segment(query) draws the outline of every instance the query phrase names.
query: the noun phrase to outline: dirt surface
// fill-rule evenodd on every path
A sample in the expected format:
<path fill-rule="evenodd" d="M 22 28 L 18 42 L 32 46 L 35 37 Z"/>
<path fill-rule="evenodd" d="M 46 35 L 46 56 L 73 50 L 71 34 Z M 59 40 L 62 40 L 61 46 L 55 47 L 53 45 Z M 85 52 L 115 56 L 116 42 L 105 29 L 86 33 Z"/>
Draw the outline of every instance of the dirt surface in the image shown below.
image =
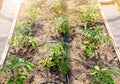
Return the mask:
<path fill-rule="evenodd" d="M 113 46 L 111 41 L 108 45 L 107 45 L 103 43 L 99 45 L 99 49 L 95 51 L 96 52 L 92 54 L 89 59 L 86 59 L 85 55 L 84 57 L 83 49 L 81 49 L 82 44 L 83 42 L 83 38 L 81 34 L 79 32 L 78 34 L 78 29 L 80 29 L 82 25 L 82 24 L 79 18 L 80 13 L 78 8 L 77 7 L 82 3 L 82 0 L 80 1 L 81 3 L 77 3 L 78 0 L 66 0 L 65 2 L 67 5 L 66 12 L 67 12 L 72 15 L 72 20 L 70 20 L 70 29 L 71 29 L 73 33 L 67 37 L 67 43 L 69 44 L 67 49 L 68 57 L 71 61 L 69 67 L 69 76 L 71 84 L 92 84 L 91 82 L 91 78 L 90 71 L 95 67 L 93 66 L 98 65 L 101 67 L 109 67 L 113 66 L 115 67 L 119 67 L 119 62 Z M 43 2 L 39 2 L 38 6 L 44 11 L 42 11 L 37 19 L 31 27 L 32 28 L 33 36 L 35 36 L 36 39 L 38 43 L 38 47 L 37 48 L 29 47 L 25 47 L 21 45 L 21 47 L 16 47 L 12 45 L 11 44 L 9 49 L 8 56 L 9 58 L 10 54 L 18 55 L 16 56 L 24 58 L 27 60 L 35 64 L 34 70 L 30 72 L 30 78 L 27 80 L 25 80 L 25 84 L 66 84 L 66 79 L 65 75 L 59 72 L 58 73 L 57 75 L 50 72 L 49 68 L 44 68 L 40 66 L 40 60 L 44 59 L 47 55 L 48 54 L 46 50 L 41 50 L 40 47 L 45 44 L 48 44 L 54 42 L 59 42 L 63 41 L 63 37 L 58 33 L 54 33 L 54 27 L 51 23 L 51 21 L 54 17 L 58 16 L 57 15 L 50 7 L 54 0 L 48 1 L 50 0 L 46 0 Z M 0 84 L 5 84 L 5 82 L 10 75 L 10 74 L 8 71 L 6 75 L 6 73 L 1 76 L 0 77 Z M 99 21 L 101 29 L 104 33 L 107 33 L 103 22 L 101 18 Z M 21 13 L 24 8 L 24 4 L 21 9 Z M 18 21 L 22 19 L 19 16 Z M 116 82 L 116 84 L 119 84 L 119 82 Z M 72 4 L 74 6 L 71 6 L 71 2 Z M 75 5 L 76 9 L 72 7 L 74 7 Z M 74 15 L 74 19 L 73 17 Z"/>

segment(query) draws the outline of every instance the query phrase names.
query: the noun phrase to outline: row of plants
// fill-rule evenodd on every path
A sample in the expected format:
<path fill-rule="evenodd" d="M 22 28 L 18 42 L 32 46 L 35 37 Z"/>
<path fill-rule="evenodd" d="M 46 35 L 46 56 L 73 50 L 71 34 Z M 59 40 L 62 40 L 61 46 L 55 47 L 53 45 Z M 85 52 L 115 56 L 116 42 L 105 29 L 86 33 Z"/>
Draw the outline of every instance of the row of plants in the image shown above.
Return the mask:
<path fill-rule="evenodd" d="M 21 17 L 25 18 L 23 19 L 25 20 L 21 21 L 18 22 L 16 27 L 12 38 L 9 42 L 11 44 L 15 46 L 19 46 L 23 45 L 27 47 L 33 46 L 34 48 L 37 47 L 37 42 L 33 36 L 33 35 L 31 27 L 34 23 L 38 16 L 41 11 L 39 7 L 35 7 L 27 9 L 25 13 L 24 14 L 23 13 Z"/>
<path fill-rule="evenodd" d="M 83 25 L 82 29 L 79 30 L 80 33 L 82 33 L 84 39 L 83 44 L 84 45 L 80 48 L 84 49 L 84 54 L 87 58 L 88 60 L 92 54 L 95 53 L 96 50 L 99 49 L 99 45 L 102 43 L 107 44 L 105 45 L 109 44 L 109 43 L 111 40 L 111 38 L 109 37 L 110 36 L 102 32 L 102 30 L 101 30 L 99 25 L 97 25 L 100 14 L 97 13 L 97 11 L 98 11 L 96 7 L 91 6 L 87 5 L 88 6 L 81 7 L 81 10 L 80 19 L 83 23 Z M 96 65 L 94 69 L 92 70 L 90 74 L 93 76 L 92 79 L 92 83 L 95 84 L 115 84 L 115 80 L 114 82 L 115 77 L 119 75 L 120 74 L 120 70 L 117 68 L 111 68 L 113 67 L 105 68 L 100 68 L 100 67 Z"/>
<path fill-rule="evenodd" d="M 70 62 L 67 58 L 66 55 L 67 57 L 67 49 L 66 36 L 72 33 L 70 29 L 69 20 L 69 15 L 65 13 L 64 8 L 63 1 L 61 0 L 56 0 L 52 5 L 51 7 L 57 15 L 57 17 L 56 17 L 52 20 L 51 21 L 51 22 L 54 26 L 55 27 L 54 30 L 55 33 L 60 33 L 58 34 L 62 35 L 63 39 L 64 39 L 63 41 L 54 43 L 47 45 L 45 45 L 44 48 L 46 47 L 48 49 L 49 55 L 50 56 L 48 56 L 43 60 L 41 61 L 41 65 L 45 67 L 45 66 L 49 67 L 52 71 L 53 72 L 61 72 L 65 74 L 67 74 L 69 70 L 68 67 L 68 66 Z"/>
<path fill-rule="evenodd" d="M 97 25 L 97 21 L 99 16 L 101 16 L 95 11 L 98 11 L 97 8 L 93 7 L 88 5 L 89 6 L 81 7 L 81 12 L 80 19 L 83 23 L 84 26 L 83 27 L 81 30 L 78 30 L 83 34 L 84 38 L 83 36 L 84 39 L 82 49 L 83 47 L 85 55 L 88 59 L 89 58 L 91 54 L 95 52 L 95 50 L 97 50 L 99 44 L 103 43 L 101 42 L 107 43 L 112 39 L 106 34 L 102 32 L 99 25 Z"/>
<path fill-rule="evenodd" d="M 31 28 L 35 21 L 39 15 L 39 14 L 41 11 L 39 7 L 35 7 L 33 5 L 35 4 L 31 3 L 29 4 L 34 7 L 29 7 L 27 10 L 26 8 L 25 12 L 21 15 L 23 16 L 21 16 L 23 20 L 21 22 L 21 20 L 16 23 L 16 25 L 13 35 L 14 36 L 10 39 L 9 44 L 20 48 L 20 47 L 24 46 L 25 47 L 30 47 L 37 48 L 37 42 L 34 36 L 33 35 L 32 30 Z M 29 73 L 31 72 L 29 71 L 32 71 L 34 67 L 34 64 L 30 62 L 29 62 L 25 59 L 19 57 L 15 55 L 10 55 L 7 59 L 3 65 L 1 65 L 0 70 L 1 75 L 5 73 L 10 72 L 10 77 L 7 79 L 6 84 L 24 84 L 24 79 L 26 79 L 30 77 Z"/>

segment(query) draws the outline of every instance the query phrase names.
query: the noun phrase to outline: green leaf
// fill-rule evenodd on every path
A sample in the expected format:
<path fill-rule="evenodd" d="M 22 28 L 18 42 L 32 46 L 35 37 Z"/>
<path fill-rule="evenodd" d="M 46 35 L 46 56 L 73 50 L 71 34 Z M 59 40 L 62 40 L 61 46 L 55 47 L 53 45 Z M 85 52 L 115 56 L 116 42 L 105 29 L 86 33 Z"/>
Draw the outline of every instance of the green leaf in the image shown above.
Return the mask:
<path fill-rule="evenodd" d="M 16 78 L 21 79 L 25 79 L 29 77 L 26 75 L 20 75 L 22 74 L 18 75 L 18 77 Z"/>
<path fill-rule="evenodd" d="M 34 67 L 35 65 L 33 63 L 29 62 L 26 62 L 30 65 L 28 66 Z"/>
<path fill-rule="evenodd" d="M 28 72 L 26 68 L 24 67 L 22 67 L 23 71 L 27 74 L 28 74 Z"/>
<path fill-rule="evenodd" d="M 7 84 L 14 84 L 14 80 L 15 82 L 14 77 L 15 76 L 12 76 L 7 80 Z"/>
<path fill-rule="evenodd" d="M 91 34 L 87 34 L 88 37 L 91 37 Z"/>
<path fill-rule="evenodd" d="M 86 45 L 82 45 L 81 48 L 86 49 L 87 46 Z"/>
<path fill-rule="evenodd" d="M 19 67 L 20 66 L 19 62 L 18 64 L 10 64 L 12 65 L 11 68 L 13 70 Z"/>
<path fill-rule="evenodd" d="M 100 67 L 99 66 L 95 66 L 95 69 L 99 71 L 100 69 Z"/>
<path fill-rule="evenodd" d="M 83 31 L 84 30 L 80 29 L 79 28 L 78 33 L 83 33 Z"/>
<path fill-rule="evenodd" d="M 42 60 L 40 64 L 42 65 L 40 66 L 44 66 L 43 67 L 47 65 L 47 62 L 44 60 Z"/>
<path fill-rule="evenodd" d="M 83 52 L 85 52 L 85 55 L 88 59 L 91 52 L 89 49 L 87 49 Z"/>
<path fill-rule="evenodd" d="M 102 68 L 101 71 L 106 71 L 108 69 L 106 68 Z"/>
<path fill-rule="evenodd" d="M 89 41 L 84 41 L 84 44 L 89 44 Z"/>
<path fill-rule="evenodd" d="M 63 66 L 63 62 L 60 62 L 58 65 L 58 70 L 61 70 Z"/>
<path fill-rule="evenodd" d="M 24 63 L 26 61 L 23 59 L 19 58 L 18 61 L 20 63 Z"/>
<path fill-rule="evenodd" d="M 49 59 L 50 61 L 53 60 L 53 56 L 50 56 Z"/>
<path fill-rule="evenodd" d="M 37 47 L 37 43 L 34 41 L 32 41 L 32 46 L 36 48 Z"/>
<path fill-rule="evenodd" d="M 91 51 L 94 52 L 95 50 L 96 48 L 97 50 L 97 46 L 93 44 L 93 45 L 90 46 Z"/>
<path fill-rule="evenodd" d="M 62 65 L 64 66 L 63 69 L 64 69 L 64 73 L 67 74 L 69 70 L 68 65 L 64 64 L 66 65 Z"/>
<path fill-rule="evenodd" d="M 94 70 L 93 69 L 91 73 L 89 74 L 94 75 L 99 71 Z"/>
<path fill-rule="evenodd" d="M 56 20 L 56 18 L 55 18 L 49 22 L 53 23 L 51 24 L 55 24 Z"/>
<path fill-rule="evenodd" d="M 49 66 L 54 66 L 56 64 L 54 62 L 50 61 L 49 64 Z"/>
<path fill-rule="evenodd" d="M 32 70 L 32 67 L 30 65 L 26 64 L 26 67 L 31 70 Z"/>
<path fill-rule="evenodd" d="M 24 84 L 23 80 L 17 79 L 16 78 L 16 82 L 15 80 L 16 84 Z"/>

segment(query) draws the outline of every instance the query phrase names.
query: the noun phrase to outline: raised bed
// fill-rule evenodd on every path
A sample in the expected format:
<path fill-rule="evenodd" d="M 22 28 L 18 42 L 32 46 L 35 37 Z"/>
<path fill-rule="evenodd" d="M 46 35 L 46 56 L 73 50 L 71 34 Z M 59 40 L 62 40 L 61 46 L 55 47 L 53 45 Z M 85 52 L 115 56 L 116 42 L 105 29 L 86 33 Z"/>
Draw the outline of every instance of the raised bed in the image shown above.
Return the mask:
<path fill-rule="evenodd" d="M 61 24 L 64 24 L 67 20 L 68 24 L 67 27 L 69 27 L 71 32 L 67 33 L 67 35 L 65 35 L 66 33 L 57 32 L 57 33 L 54 32 L 55 28 L 59 23 L 58 23 L 54 25 L 51 23 L 54 18 L 59 18 L 60 16 L 58 13 L 60 12 L 55 10 L 57 9 L 51 8 L 51 6 L 54 0 L 53 1 L 49 1 L 45 0 L 47 1 L 39 1 L 36 3 L 33 2 L 34 5 L 31 6 L 39 9 L 41 10 L 34 11 L 28 11 L 28 15 L 30 13 L 34 18 L 31 19 L 30 17 L 26 16 L 26 13 L 24 16 L 26 17 L 23 17 L 24 11 L 26 12 L 28 8 L 25 5 L 31 2 L 27 1 L 23 6 L 19 15 L 18 20 L 16 27 L 18 26 L 20 22 L 27 22 L 27 24 L 30 24 L 30 31 L 28 28 L 25 33 L 25 34 L 31 32 L 33 33 L 29 35 L 34 38 L 37 42 L 37 47 L 35 41 L 31 44 L 26 47 L 26 43 L 20 43 L 22 44 L 16 43 L 20 46 L 19 47 L 12 44 L 15 42 L 10 42 L 11 44 L 8 53 L 7 57 L 8 59 L 11 55 L 15 55 L 18 57 L 23 58 L 28 61 L 33 63 L 35 65 L 32 71 L 29 72 L 29 78 L 24 80 L 25 84 L 69 84 L 70 81 L 70 84 L 91 84 L 92 78 L 91 72 L 94 68 L 97 65 L 102 68 L 108 68 L 115 67 L 119 68 L 119 60 L 114 47 L 112 40 L 109 41 L 107 45 L 102 40 L 93 53 L 87 54 L 83 53 L 86 51 L 82 47 L 84 43 L 85 38 L 85 34 L 80 31 L 85 27 L 82 22 L 80 18 L 80 14 L 82 13 L 79 8 L 79 4 L 78 4 L 74 2 L 65 1 L 63 5 L 64 9 L 61 11 L 64 11 L 71 16 L 71 17 Z M 53 67 L 52 68 L 46 65 L 46 67 L 42 67 L 41 65 L 41 60 L 46 59 L 46 57 L 50 55 L 50 51 L 49 53 L 45 46 L 50 47 L 50 48 L 54 46 L 53 44 L 59 43 L 63 41 L 65 50 L 66 53 L 64 58 L 70 60 L 69 65 L 68 63 L 69 69 L 67 73 L 62 72 L 65 70 L 60 70 L 60 72 L 57 68 L 55 68 L 59 66 Z M 96 20 L 91 23 L 86 23 L 89 28 L 93 26 L 93 25 L 97 25 L 101 27 L 98 29 L 104 33 L 104 34 L 108 35 L 108 31 L 102 18 L 101 13 L 97 20 Z M 11 73 L 8 71 L 7 73 L 3 73 L 0 77 L 0 84 L 5 84 L 6 80 L 10 77 Z M 115 80 L 115 84 L 120 84 L 119 80 Z M 100 11 L 96 9 L 96 12 L 100 13 Z M 73 6 L 74 8 L 71 7 L 71 3 Z M 81 1 L 80 5 L 83 2 Z M 42 63 L 44 66 L 45 64 Z M 56 19 L 55 22 L 57 22 Z M 67 48 L 67 53 L 66 50 Z"/>

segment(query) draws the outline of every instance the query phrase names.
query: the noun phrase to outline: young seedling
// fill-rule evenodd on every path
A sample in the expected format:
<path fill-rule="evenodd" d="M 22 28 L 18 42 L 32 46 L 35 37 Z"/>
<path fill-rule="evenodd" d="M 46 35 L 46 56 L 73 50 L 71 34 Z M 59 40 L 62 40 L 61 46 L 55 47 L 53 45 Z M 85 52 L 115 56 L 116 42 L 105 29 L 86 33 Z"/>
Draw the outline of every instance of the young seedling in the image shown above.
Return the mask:
<path fill-rule="evenodd" d="M 39 8 L 33 8 L 35 7 L 28 9 L 30 10 L 25 10 L 27 11 L 24 15 L 24 17 L 28 18 L 30 24 L 33 24 L 33 21 L 34 23 L 41 11 L 41 9 Z"/>
<path fill-rule="evenodd" d="M 34 65 L 34 64 L 31 63 L 24 60 L 24 59 L 16 57 L 17 56 L 11 55 L 9 59 L 8 58 L 4 65 L 2 65 L 1 72 L 5 71 L 4 72 L 10 71 L 12 75 L 11 76 L 7 81 L 6 84 L 24 84 L 23 78 L 24 79 L 28 78 L 29 74 L 29 71 L 33 69 Z"/>
<path fill-rule="evenodd" d="M 114 79 L 113 81 L 114 77 L 118 76 L 119 73 L 120 75 L 120 70 L 117 68 L 110 68 L 112 69 L 104 68 L 100 68 L 99 66 L 95 66 L 94 70 L 91 71 L 91 75 L 93 76 L 92 81 L 93 84 L 115 84 L 115 83 Z"/>
<path fill-rule="evenodd" d="M 29 22 L 24 21 L 22 22 L 18 22 L 17 26 L 16 26 L 14 34 L 12 38 L 9 42 L 9 43 L 14 45 L 15 46 L 19 46 L 23 44 L 27 47 L 31 46 L 36 47 L 37 47 L 37 43 L 35 39 L 31 36 L 32 32 L 31 31 L 31 24 L 27 23 Z"/>
<path fill-rule="evenodd" d="M 25 4 L 25 8 L 26 7 L 24 11 L 22 11 L 22 14 L 21 12 L 20 17 L 23 17 L 21 18 L 25 19 L 25 21 L 27 21 L 31 26 L 33 24 L 38 17 L 41 11 L 40 7 L 37 5 L 40 1 L 40 0 L 39 1 L 37 0 L 36 1 L 34 0 L 34 2 L 32 2 L 32 1 L 27 4 Z"/>
<path fill-rule="evenodd" d="M 55 32 L 59 32 L 64 35 L 71 34 L 72 33 L 70 29 L 69 20 L 69 15 L 68 14 L 64 14 L 64 13 L 59 16 L 61 17 L 56 18 L 53 20 L 52 21 L 52 22 L 55 26 Z"/>
<path fill-rule="evenodd" d="M 80 19 L 84 24 L 85 30 L 87 28 L 87 24 L 90 22 L 93 22 L 97 20 L 99 15 L 98 15 L 96 11 L 97 9 L 95 7 L 88 5 L 86 6 L 82 6 L 80 10 L 81 11 L 80 18 Z"/>
<path fill-rule="evenodd" d="M 22 42 L 26 45 L 24 46 L 30 47 L 28 46 L 33 46 L 35 49 L 37 47 L 37 43 L 35 39 L 35 38 L 27 36 L 25 37 L 24 35 L 24 41 Z"/>
<path fill-rule="evenodd" d="M 30 35 L 31 31 L 31 25 L 27 23 L 29 22 L 24 21 L 20 22 L 18 22 L 16 28 L 15 29 L 14 36 L 16 34 L 29 35 Z M 27 30 L 29 30 L 29 33 L 26 33 Z"/>
<path fill-rule="evenodd" d="M 69 60 L 65 59 L 66 54 L 67 54 L 63 46 L 63 43 L 57 43 L 49 45 L 46 46 L 48 50 L 50 55 L 43 60 L 42 59 L 41 64 L 44 68 L 46 66 L 51 67 L 55 68 L 54 67 L 58 69 L 58 71 L 61 71 L 66 74 L 68 72 L 68 68 Z"/>
<path fill-rule="evenodd" d="M 27 47 L 31 46 L 36 47 L 37 47 L 37 43 L 35 39 L 32 37 L 32 33 L 31 26 L 36 19 L 40 12 L 41 12 L 40 8 L 36 8 L 34 7 L 32 8 L 33 7 L 29 8 L 30 9 L 26 10 L 28 12 L 22 15 L 24 16 L 22 17 L 27 18 L 27 20 L 20 22 L 18 22 L 16 27 L 15 30 L 14 34 L 12 38 L 9 42 L 9 43 L 14 45 L 15 46 L 25 45 Z"/>
<path fill-rule="evenodd" d="M 85 37 L 85 39 L 83 43 L 84 45 L 82 47 L 84 50 L 85 55 L 88 59 L 89 58 L 91 54 L 95 52 L 95 51 L 98 47 L 99 43 L 100 45 L 103 40 L 104 42 L 108 43 L 110 39 L 111 38 L 107 35 L 102 33 L 100 30 L 99 26 L 94 26 L 96 27 L 92 27 L 86 30 L 82 30 L 82 32 Z"/>
<path fill-rule="evenodd" d="M 25 45 L 27 47 L 33 46 L 35 49 L 37 47 L 37 43 L 35 39 L 35 38 L 29 36 L 25 36 L 18 34 L 19 35 L 14 35 L 10 41 L 9 42 L 9 43 L 15 45 L 13 46 L 18 46 Z"/>

